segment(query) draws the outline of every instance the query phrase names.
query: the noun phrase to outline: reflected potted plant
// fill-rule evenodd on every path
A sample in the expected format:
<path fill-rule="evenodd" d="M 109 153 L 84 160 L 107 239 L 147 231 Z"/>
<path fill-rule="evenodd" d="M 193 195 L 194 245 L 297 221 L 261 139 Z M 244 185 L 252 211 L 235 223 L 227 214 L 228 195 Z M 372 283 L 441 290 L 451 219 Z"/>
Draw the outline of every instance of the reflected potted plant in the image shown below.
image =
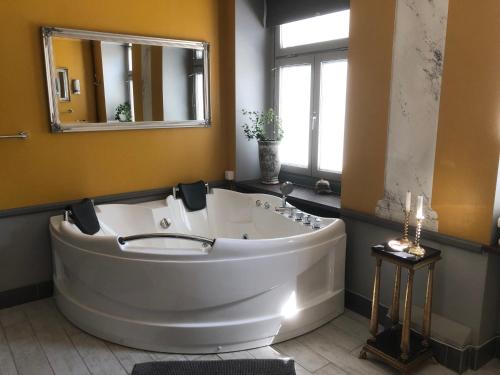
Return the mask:
<path fill-rule="evenodd" d="M 115 111 L 115 120 L 119 120 L 121 122 L 131 122 L 132 118 L 131 107 L 129 102 L 125 102 L 117 106 L 116 110 Z"/>
<path fill-rule="evenodd" d="M 259 152 L 259 161 L 261 173 L 261 182 L 264 184 L 279 184 L 278 176 L 281 165 L 279 157 L 279 144 L 283 137 L 284 133 L 281 120 L 271 107 L 266 112 L 242 110 L 242 114 L 247 117 L 247 121 L 242 125 L 244 134 L 248 140 L 257 139 Z"/>

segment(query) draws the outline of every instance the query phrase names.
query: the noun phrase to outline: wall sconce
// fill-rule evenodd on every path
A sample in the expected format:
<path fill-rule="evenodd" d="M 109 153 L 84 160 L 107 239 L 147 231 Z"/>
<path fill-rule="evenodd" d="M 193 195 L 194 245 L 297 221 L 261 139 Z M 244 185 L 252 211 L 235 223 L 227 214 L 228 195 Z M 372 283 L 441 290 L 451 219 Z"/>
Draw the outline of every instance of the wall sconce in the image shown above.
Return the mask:
<path fill-rule="evenodd" d="M 72 89 L 72 93 L 78 95 L 80 94 L 80 80 L 78 79 L 74 79 L 71 81 Z"/>

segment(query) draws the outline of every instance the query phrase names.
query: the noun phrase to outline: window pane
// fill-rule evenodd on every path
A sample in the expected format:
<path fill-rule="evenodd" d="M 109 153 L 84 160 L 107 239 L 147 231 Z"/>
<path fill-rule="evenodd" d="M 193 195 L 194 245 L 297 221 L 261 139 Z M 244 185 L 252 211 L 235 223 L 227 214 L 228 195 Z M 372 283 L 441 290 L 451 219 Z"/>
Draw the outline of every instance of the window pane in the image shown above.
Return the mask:
<path fill-rule="evenodd" d="M 347 64 L 347 60 L 321 62 L 320 97 L 319 136 L 318 163 L 318 169 L 323 171 L 336 172 L 342 172 L 345 112 L 346 94 Z"/>
<path fill-rule="evenodd" d="M 309 135 L 310 113 L 311 71 L 311 64 L 298 65 L 281 67 L 279 73 L 279 114 L 282 120 L 284 131 L 284 137 L 280 146 L 280 157 L 283 164 L 291 165 L 306 168 L 308 167 L 309 153 Z"/>
<path fill-rule="evenodd" d="M 349 22 L 350 10 L 337 12 L 284 24 L 280 26 L 281 48 L 285 48 L 334 40 L 348 38 L 349 34 Z"/>
<path fill-rule="evenodd" d="M 204 120 L 204 91 L 203 93 L 204 83 L 203 74 L 201 73 L 196 73 L 195 76 L 195 102 L 196 120 L 200 121 Z"/>

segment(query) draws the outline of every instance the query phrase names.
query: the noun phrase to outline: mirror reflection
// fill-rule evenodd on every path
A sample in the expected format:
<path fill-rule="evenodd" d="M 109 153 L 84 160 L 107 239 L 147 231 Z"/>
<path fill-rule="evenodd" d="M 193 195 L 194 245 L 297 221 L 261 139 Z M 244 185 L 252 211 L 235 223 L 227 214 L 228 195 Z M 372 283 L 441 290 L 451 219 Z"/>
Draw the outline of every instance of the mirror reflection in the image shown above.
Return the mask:
<path fill-rule="evenodd" d="M 76 123 L 109 123 L 123 123 L 161 121 L 166 122 L 205 121 L 205 71 L 205 50 L 170 46 L 139 44 L 109 41 L 80 39 L 56 36 L 52 39 L 52 51 L 55 74 L 56 106 L 61 124 Z"/>

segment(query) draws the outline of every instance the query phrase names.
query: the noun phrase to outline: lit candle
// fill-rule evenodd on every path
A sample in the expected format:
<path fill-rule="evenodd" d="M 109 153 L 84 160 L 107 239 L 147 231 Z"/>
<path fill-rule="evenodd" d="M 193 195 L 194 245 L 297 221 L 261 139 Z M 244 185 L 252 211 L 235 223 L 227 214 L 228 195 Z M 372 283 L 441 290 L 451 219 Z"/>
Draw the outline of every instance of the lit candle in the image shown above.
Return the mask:
<path fill-rule="evenodd" d="M 421 220 L 424 219 L 423 208 L 423 196 L 418 196 L 417 201 L 417 205 L 416 218 Z"/>
<path fill-rule="evenodd" d="M 405 210 L 406 212 L 410 212 L 411 208 L 411 193 L 409 190 L 406 194 L 406 199 Z"/>

